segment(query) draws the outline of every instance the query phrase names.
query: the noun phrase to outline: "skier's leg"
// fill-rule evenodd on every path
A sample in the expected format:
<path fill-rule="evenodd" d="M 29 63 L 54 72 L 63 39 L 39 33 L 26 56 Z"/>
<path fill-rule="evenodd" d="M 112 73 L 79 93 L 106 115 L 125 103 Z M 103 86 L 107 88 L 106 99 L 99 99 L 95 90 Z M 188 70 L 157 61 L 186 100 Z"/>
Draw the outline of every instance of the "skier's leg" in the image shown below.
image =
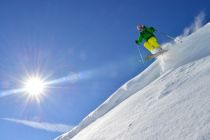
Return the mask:
<path fill-rule="evenodd" d="M 154 49 L 159 48 L 160 48 L 159 42 L 158 44 L 156 37 L 155 39 L 155 37 L 151 37 L 148 41 L 153 47 Z"/>
<path fill-rule="evenodd" d="M 153 47 L 149 41 L 146 41 L 144 44 L 144 46 L 147 50 L 151 52 L 153 49 Z"/>
<path fill-rule="evenodd" d="M 158 40 L 154 37 L 152 37 L 148 40 L 151 45 L 152 45 L 153 49 L 152 51 L 151 49 L 151 53 L 154 54 L 159 52 L 166 51 L 162 49 L 162 48 L 157 41 Z"/>
<path fill-rule="evenodd" d="M 151 37 L 149 40 L 144 43 L 145 48 L 153 54 L 163 51 L 163 49 L 162 49 L 157 41 L 158 40 L 154 37 Z"/>

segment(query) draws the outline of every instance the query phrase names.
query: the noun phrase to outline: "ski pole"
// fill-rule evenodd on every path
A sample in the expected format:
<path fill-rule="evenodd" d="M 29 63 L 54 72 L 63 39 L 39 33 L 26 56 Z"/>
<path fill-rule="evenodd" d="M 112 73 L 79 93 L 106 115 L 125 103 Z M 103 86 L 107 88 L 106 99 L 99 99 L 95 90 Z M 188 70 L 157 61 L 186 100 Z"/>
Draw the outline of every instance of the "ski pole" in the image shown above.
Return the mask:
<path fill-rule="evenodd" d="M 137 46 L 138 52 L 141 59 L 141 61 L 144 65 L 144 60 L 140 49 L 139 46 Z"/>
<path fill-rule="evenodd" d="M 173 40 L 173 41 L 177 41 L 176 40 L 181 43 L 182 43 L 182 40 L 178 39 L 175 38 L 163 32 L 155 30 L 158 32 L 158 33 L 163 35 Z"/>

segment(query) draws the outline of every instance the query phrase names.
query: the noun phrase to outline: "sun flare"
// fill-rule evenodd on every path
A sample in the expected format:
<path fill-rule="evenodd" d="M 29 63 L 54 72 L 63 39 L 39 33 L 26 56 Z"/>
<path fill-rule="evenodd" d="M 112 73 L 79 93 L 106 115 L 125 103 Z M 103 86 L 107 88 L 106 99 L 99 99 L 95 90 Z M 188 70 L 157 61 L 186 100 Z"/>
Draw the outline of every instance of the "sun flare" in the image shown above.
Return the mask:
<path fill-rule="evenodd" d="M 44 82 L 41 78 L 37 77 L 32 77 L 28 79 L 25 83 L 25 88 L 24 88 L 27 93 L 33 96 L 38 96 L 43 93 L 46 87 L 45 83 Z"/>

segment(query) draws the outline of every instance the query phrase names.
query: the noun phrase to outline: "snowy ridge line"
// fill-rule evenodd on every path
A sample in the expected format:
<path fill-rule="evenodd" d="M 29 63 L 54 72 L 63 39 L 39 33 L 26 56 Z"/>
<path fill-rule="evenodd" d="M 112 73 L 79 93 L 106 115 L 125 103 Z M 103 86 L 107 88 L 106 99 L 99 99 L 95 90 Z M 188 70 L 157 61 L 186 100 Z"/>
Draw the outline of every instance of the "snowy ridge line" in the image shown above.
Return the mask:
<path fill-rule="evenodd" d="M 210 124 L 210 113 L 209 109 L 210 103 L 210 85 L 209 87 L 210 79 L 210 56 L 194 61 L 170 70 L 163 74 L 149 85 L 121 103 L 112 110 L 82 130 L 75 136 L 71 140 L 138 140 L 140 139 L 147 140 L 209 140 L 210 138 L 209 128 Z M 70 140 L 68 137 L 66 137 L 62 140 Z"/>
<path fill-rule="evenodd" d="M 121 103 L 129 97 L 139 91 L 144 89 L 147 85 L 151 83 L 161 75 L 161 73 L 174 69 L 178 67 L 197 60 L 207 56 L 210 55 L 210 45 L 209 47 L 210 42 L 209 38 L 210 32 L 210 22 L 196 32 L 184 38 L 182 44 L 170 44 L 170 43 L 163 47 L 169 49 L 169 50 L 166 54 L 162 56 L 145 70 L 134 78 L 129 81 L 126 83 L 121 87 L 102 104 L 81 121 L 81 123 L 75 127 L 70 131 L 64 134 L 57 138 L 55 139 L 58 140 L 68 140 L 72 138 L 76 135 L 82 130 L 101 117 Z M 207 42 L 203 45 L 202 42 Z"/>

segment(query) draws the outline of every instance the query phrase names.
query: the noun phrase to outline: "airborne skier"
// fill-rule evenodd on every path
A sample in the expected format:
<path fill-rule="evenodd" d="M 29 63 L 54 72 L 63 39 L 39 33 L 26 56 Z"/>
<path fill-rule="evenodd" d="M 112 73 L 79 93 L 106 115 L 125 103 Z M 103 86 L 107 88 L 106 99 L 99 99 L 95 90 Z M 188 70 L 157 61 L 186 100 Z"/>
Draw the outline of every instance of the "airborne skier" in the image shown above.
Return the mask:
<path fill-rule="evenodd" d="M 167 51 L 162 49 L 157 41 L 156 37 L 155 37 L 154 33 L 156 30 L 152 27 L 147 27 L 144 25 L 138 25 L 137 28 L 138 31 L 140 32 L 138 40 L 135 41 L 137 45 L 140 45 L 142 42 L 144 38 L 145 41 L 144 46 L 147 50 L 151 52 L 151 54 L 147 56 L 147 59 L 150 59 L 158 56 L 165 52 L 165 51 Z"/>

